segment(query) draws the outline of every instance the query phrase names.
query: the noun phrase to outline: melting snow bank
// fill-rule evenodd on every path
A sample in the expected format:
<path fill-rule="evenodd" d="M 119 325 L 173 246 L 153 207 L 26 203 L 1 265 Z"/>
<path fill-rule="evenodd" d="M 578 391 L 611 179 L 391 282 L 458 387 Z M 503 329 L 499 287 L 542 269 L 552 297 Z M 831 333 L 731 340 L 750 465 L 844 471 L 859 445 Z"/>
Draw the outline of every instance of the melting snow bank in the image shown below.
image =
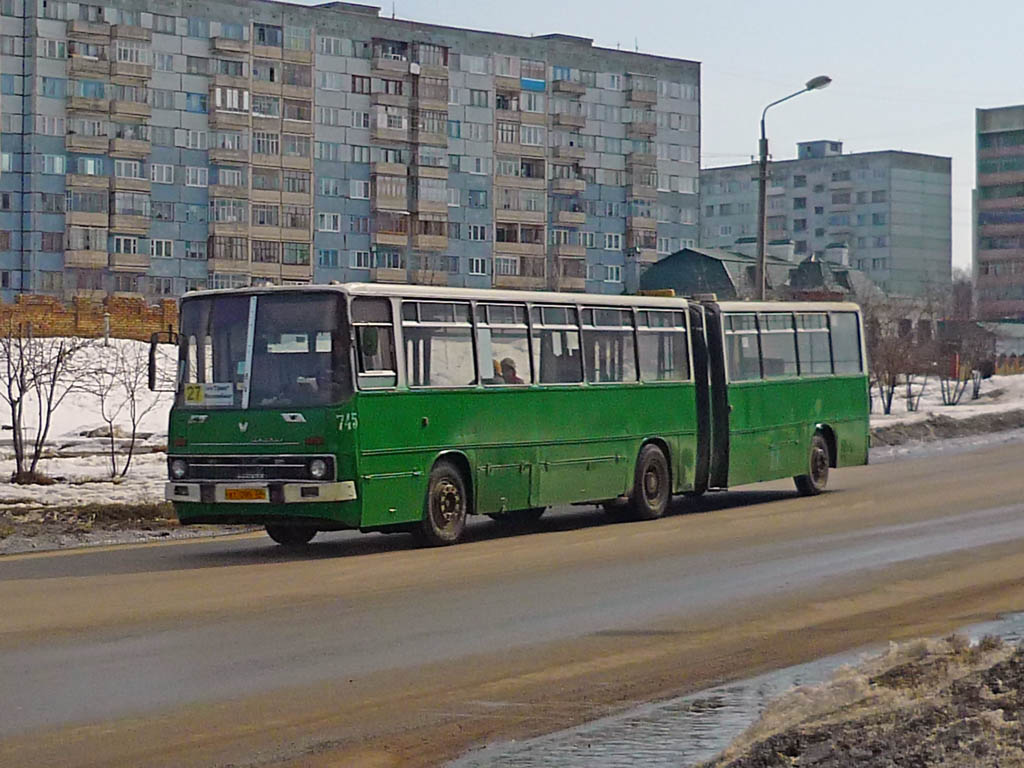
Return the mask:
<path fill-rule="evenodd" d="M 1013 647 L 990 635 L 972 645 L 961 635 L 938 641 L 924 640 L 890 648 L 889 652 L 855 667 L 842 666 L 826 684 L 798 687 L 770 704 L 757 722 L 705 768 L 766 768 L 770 766 L 812 766 L 816 768 L 844 768 L 852 765 L 883 768 L 913 765 L 954 768 L 970 765 L 979 768 L 1024 764 L 1024 647 Z"/>
<path fill-rule="evenodd" d="M 954 418 L 948 415 L 932 413 L 922 414 L 922 420 L 906 421 L 871 426 L 871 446 L 893 446 L 915 441 L 926 441 L 982 435 L 1024 428 L 1024 408 L 998 412 L 982 413 L 961 418 Z"/>

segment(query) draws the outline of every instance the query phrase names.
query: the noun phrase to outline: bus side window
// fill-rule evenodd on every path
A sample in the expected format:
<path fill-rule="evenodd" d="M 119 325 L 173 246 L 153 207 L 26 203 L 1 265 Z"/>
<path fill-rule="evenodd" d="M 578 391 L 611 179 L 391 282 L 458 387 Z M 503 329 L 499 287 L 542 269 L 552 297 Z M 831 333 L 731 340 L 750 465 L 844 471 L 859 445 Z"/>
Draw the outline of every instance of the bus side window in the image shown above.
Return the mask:
<path fill-rule="evenodd" d="M 356 342 L 357 374 L 359 389 L 368 389 L 391 388 L 397 385 L 397 371 L 390 301 L 382 298 L 355 298 L 352 303 L 351 313 Z"/>
<path fill-rule="evenodd" d="M 849 373 L 858 373 L 862 372 L 861 349 L 858 318 L 855 312 L 837 312 L 831 314 L 830 319 L 834 369 L 836 374 Z"/>
<path fill-rule="evenodd" d="M 470 320 L 470 305 L 465 302 L 403 302 L 403 335 L 405 342 L 406 373 L 409 387 L 464 387 L 476 385 L 476 370 L 474 358 L 473 330 Z"/>
<path fill-rule="evenodd" d="M 478 361 L 482 382 L 485 386 L 520 385 L 533 383 L 530 363 L 528 331 L 526 321 L 526 308 L 522 305 L 480 304 L 477 308 L 477 339 Z"/>
<path fill-rule="evenodd" d="M 763 374 L 764 378 L 784 377 L 797 375 L 796 341 L 793 324 L 793 316 L 789 313 L 764 313 L 759 315 L 759 324 Z"/>
<path fill-rule="evenodd" d="M 637 333 L 641 380 L 647 382 L 674 381 L 685 381 L 689 379 L 689 357 L 687 341 L 685 316 L 680 311 L 652 311 L 639 312 Z"/>
<path fill-rule="evenodd" d="M 725 318 L 725 329 L 726 353 L 729 381 L 757 380 L 761 378 L 759 343 L 757 328 L 754 314 L 749 313 L 727 314 Z"/>
<path fill-rule="evenodd" d="M 532 313 L 533 333 L 534 365 L 540 383 L 580 383 L 583 379 L 582 361 L 579 326 L 576 307 L 558 306 L 533 307 Z"/>
<path fill-rule="evenodd" d="M 622 382 L 635 382 L 637 378 L 632 311 L 619 309 L 585 308 L 583 312 L 583 346 L 586 380 L 591 383 Z"/>
<path fill-rule="evenodd" d="M 832 373 L 832 364 L 827 317 L 825 313 L 796 314 L 798 351 L 800 375 L 805 376 L 828 375 Z"/>

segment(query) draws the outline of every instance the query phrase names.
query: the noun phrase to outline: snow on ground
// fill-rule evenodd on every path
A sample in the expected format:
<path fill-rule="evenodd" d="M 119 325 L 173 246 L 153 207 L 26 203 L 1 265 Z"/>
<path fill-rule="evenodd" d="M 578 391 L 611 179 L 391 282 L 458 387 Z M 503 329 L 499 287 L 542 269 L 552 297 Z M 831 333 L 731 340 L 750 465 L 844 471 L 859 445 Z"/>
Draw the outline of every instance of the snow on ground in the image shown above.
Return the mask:
<path fill-rule="evenodd" d="M 992 376 L 982 382 L 979 400 L 971 400 L 971 385 L 969 384 L 958 405 L 948 406 L 943 404 L 939 379 L 931 376 L 925 383 L 918 410 L 910 412 L 906 410 L 905 386 L 898 387 L 892 406 L 892 413 L 888 415 L 880 414 L 881 408 L 876 387 L 872 392 L 871 427 L 879 427 L 924 421 L 935 414 L 957 419 L 961 419 L 1024 408 L 1024 375 Z M 915 393 L 920 392 L 920 385 L 916 385 Z"/>
<path fill-rule="evenodd" d="M 123 478 L 111 481 L 107 457 L 100 455 L 64 458 L 45 459 L 40 462 L 40 471 L 59 482 L 48 486 L 0 484 L 0 509 L 13 510 L 41 507 L 72 507 L 99 504 L 128 504 L 132 505 L 158 503 L 163 500 L 163 489 L 167 476 L 165 452 L 134 456 L 129 473 Z M 14 471 L 14 460 L 0 460 L 0 476 L 9 477 Z"/>

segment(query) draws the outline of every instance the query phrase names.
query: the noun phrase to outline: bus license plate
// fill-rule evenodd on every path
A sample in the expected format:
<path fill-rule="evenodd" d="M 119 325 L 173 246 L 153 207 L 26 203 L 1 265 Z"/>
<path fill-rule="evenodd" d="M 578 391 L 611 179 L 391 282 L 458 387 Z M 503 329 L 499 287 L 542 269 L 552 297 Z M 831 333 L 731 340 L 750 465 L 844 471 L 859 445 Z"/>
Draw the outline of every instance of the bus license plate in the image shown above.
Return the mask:
<path fill-rule="evenodd" d="M 267 490 L 264 488 L 229 488 L 225 490 L 225 499 L 228 501 L 265 501 L 267 498 Z"/>

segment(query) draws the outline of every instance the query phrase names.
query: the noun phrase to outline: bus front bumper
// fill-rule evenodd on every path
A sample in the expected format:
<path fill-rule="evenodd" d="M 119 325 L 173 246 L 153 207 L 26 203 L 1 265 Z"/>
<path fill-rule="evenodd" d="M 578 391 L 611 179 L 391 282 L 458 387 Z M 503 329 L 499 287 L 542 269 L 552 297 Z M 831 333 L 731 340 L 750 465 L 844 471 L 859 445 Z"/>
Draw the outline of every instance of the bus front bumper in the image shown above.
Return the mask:
<path fill-rule="evenodd" d="M 221 483 L 199 482 L 167 482 L 165 486 L 165 500 L 178 503 L 240 503 L 245 504 L 260 503 L 275 504 L 352 501 L 357 498 L 355 484 L 352 480 L 339 482 L 277 483 L 226 482 Z"/>

